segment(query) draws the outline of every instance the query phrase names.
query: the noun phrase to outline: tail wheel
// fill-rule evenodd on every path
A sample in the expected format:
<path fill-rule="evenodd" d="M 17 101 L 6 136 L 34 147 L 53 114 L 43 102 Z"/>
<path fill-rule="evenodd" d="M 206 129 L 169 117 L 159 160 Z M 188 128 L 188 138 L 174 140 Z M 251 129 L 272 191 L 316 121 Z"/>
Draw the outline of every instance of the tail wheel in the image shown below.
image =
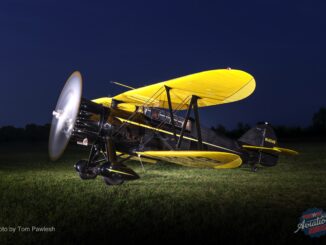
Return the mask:
<path fill-rule="evenodd" d="M 109 177 L 105 176 L 103 176 L 104 182 L 108 185 L 120 185 L 124 183 L 124 178 L 123 180 L 120 176 L 116 175 L 113 175 Z"/>

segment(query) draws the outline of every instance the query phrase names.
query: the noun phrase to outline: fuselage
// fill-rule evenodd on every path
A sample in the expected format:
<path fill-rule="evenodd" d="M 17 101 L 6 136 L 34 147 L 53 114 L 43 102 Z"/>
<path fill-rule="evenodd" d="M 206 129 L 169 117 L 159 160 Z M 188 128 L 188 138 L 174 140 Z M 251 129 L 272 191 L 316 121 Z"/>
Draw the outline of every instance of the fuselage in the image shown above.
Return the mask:
<path fill-rule="evenodd" d="M 137 151 L 160 150 L 174 150 L 184 122 L 184 118 L 174 115 L 174 128 L 171 119 L 166 109 L 143 107 L 139 107 L 124 103 L 118 103 L 110 98 L 105 97 L 92 100 L 106 107 L 110 108 L 110 115 L 107 121 L 115 128 L 113 138 L 116 145 L 116 150 L 123 153 L 132 154 Z M 237 141 L 215 133 L 213 130 L 201 126 L 202 142 L 202 150 L 209 151 L 220 151 L 234 153 L 240 155 L 243 153 L 240 146 Z M 183 137 L 178 150 L 196 150 L 198 143 L 196 127 L 196 121 L 190 117 L 187 123 Z"/>

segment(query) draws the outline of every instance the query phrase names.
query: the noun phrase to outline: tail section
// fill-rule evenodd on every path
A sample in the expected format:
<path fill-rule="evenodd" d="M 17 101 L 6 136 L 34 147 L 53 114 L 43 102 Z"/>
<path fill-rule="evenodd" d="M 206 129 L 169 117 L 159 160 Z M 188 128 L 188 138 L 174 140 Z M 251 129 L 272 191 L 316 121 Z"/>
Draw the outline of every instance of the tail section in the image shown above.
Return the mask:
<path fill-rule="evenodd" d="M 276 134 L 275 133 L 272 127 L 267 123 L 259 123 L 254 127 L 249 130 L 243 135 L 238 139 L 239 142 L 250 145 L 266 147 L 272 147 L 276 146 L 277 140 Z"/>
<path fill-rule="evenodd" d="M 277 142 L 277 138 L 275 133 L 273 129 L 270 124 L 266 123 L 258 123 L 257 125 L 249 130 L 243 135 L 238 139 L 238 141 L 242 147 L 247 151 L 248 155 L 248 162 L 252 164 L 260 164 L 264 166 L 275 166 L 277 163 L 280 150 L 278 150 L 276 146 Z"/>

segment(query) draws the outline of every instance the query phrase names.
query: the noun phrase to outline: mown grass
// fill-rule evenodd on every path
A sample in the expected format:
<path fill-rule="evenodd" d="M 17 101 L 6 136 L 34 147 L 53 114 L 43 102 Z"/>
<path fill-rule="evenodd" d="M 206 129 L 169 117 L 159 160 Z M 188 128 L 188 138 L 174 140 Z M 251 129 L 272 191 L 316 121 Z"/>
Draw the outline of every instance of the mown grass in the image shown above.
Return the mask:
<path fill-rule="evenodd" d="M 255 174 L 245 167 L 229 170 L 194 169 L 161 162 L 155 165 L 145 165 L 145 172 L 143 172 L 139 163 L 131 161 L 127 163 L 142 176 L 140 180 L 128 182 L 120 186 L 107 187 L 100 176 L 96 180 L 81 181 L 73 168 L 74 161 L 87 157 L 87 151 L 74 148 L 68 149 L 63 158 L 56 162 L 52 162 L 48 159 L 46 145 L 9 144 L 0 146 L 0 192 L 1 196 L 0 215 L 0 227 L 35 226 L 54 226 L 57 231 L 49 233 L 23 232 L 0 232 L 0 244 L 13 243 L 57 242 L 74 243 L 89 243 L 103 238 L 109 243 L 115 241 L 137 241 L 170 242 L 177 240 L 197 242 L 226 240 L 244 244 L 262 243 L 267 244 L 294 242 L 298 243 L 315 242 L 325 242 L 325 237 L 312 239 L 301 232 L 294 234 L 302 212 L 309 208 L 326 208 L 326 144 L 320 143 L 291 144 L 289 146 L 302 152 L 298 157 L 282 157 L 279 164 L 272 168 L 262 168 Z"/>

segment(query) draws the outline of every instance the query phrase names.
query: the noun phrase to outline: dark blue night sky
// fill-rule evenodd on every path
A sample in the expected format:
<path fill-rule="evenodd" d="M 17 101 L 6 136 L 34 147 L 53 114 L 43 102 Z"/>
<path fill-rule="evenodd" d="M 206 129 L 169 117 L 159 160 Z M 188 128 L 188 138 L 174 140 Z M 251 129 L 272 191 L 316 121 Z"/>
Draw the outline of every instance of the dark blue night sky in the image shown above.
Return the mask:
<path fill-rule="evenodd" d="M 112 80 L 123 82 L 136 87 L 204 70 L 230 67 L 247 71 L 255 77 L 257 84 L 256 90 L 252 96 L 240 102 L 208 108 L 201 111 L 202 121 L 208 126 L 220 123 L 232 128 L 240 121 L 252 124 L 258 121 L 268 121 L 273 124 L 298 125 L 305 126 L 309 125 L 313 114 L 322 106 L 326 106 L 326 81 L 325 77 L 326 59 L 326 1 L 247 1 L 108 1 L 0 0 L 0 77 L 1 87 L 0 126 L 7 125 L 23 126 L 27 123 L 43 124 L 51 121 L 51 113 L 65 81 L 74 70 L 80 70 L 84 79 L 84 98 L 93 98 L 116 94 L 125 90 L 108 82 Z"/>

